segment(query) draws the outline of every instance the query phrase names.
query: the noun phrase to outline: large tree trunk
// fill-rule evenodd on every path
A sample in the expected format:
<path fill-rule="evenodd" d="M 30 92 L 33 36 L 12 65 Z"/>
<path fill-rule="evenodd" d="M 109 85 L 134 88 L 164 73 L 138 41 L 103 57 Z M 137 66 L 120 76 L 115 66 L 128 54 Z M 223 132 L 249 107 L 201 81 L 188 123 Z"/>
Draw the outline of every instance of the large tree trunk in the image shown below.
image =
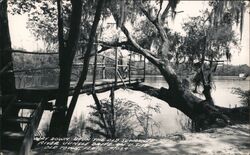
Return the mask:
<path fill-rule="evenodd" d="M 53 114 L 51 119 L 50 128 L 48 136 L 60 137 L 65 136 L 66 136 L 63 130 L 66 115 L 67 103 L 69 91 L 71 75 L 72 66 L 74 57 L 77 49 L 77 45 L 79 37 L 80 31 L 80 27 L 82 11 L 82 1 L 80 0 L 71 0 L 72 8 L 71 21 L 69 35 L 66 45 L 66 47 L 61 50 L 59 58 L 60 58 L 60 65 L 59 86 L 59 92 L 56 101 L 55 106 L 56 104 L 56 109 Z"/>
<path fill-rule="evenodd" d="M 4 1 L 0 1 L 0 69 L 1 71 L 4 70 L 0 77 L 0 82 L 1 94 L 5 95 L 8 94 L 14 94 L 15 92 L 15 82 L 14 73 L 12 72 L 7 72 L 13 70 L 13 66 L 11 48 L 11 41 L 10 37 L 8 21 L 7 6 L 7 0 L 2 0 Z"/>
<path fill-rule="evenodd" d="M 104 0 L 99 0 L 97 6 L 94 21 L 92 26 L 91 31 L 89 35 L 89 41 L 87 47 L 87 49 L 84 55 L 84 64 L 83 69 L 80 76 L 79 80 L 75 88 L 69 107 L 67 111 L 65 124 L 64 129 L 64 135 L 68 135 L 67 134 L 72 116 L 77 102 L 80 91 L 86 79 L 88 71 L 89 63 L 91 55 L 91 53 L 97 28 L 101 15 L 102 9 L 104 2 Z"/>
<path fill-rule="evenodd" d="M 12 72 L 13 68 L 12 52 L 11 47 L 11 41 L 10 37 L 8 21 L 7 4 L 7 0 L 2 0 L 4 1 L 0 1 L 0 72 L 1 70 L 0 77 L 0 96 L 9 95 L 15 95 L 16 90 L 15 87 L 15 81 L 14 72 Z M 7 130 L 20 131 L 22 130 L 19 123 L 17 123 L 3 122 L 4 126 L 1 127 L 1 130 Z M 12 108 L 10 112 L 9 110 L 8 116 L 15 117 L 19 116 L 18 115 L 19 109 L 15 108 Z M 0 97 L 2 110 L 5 112 L 5 109 L 8 105 L 8 103 L 3 103 L 8 101 L 3 99 L 3 97 Z"/>
<path fill-rule="evenodd" d="M 249 107 L 245 107 L 233 108 L 233 109 L 216 106 L 212 105 L 209 103 L 200 99 L 192 94 L 189 90 L 186 90 L 181 93 L 179 92 L 170 91 L 169 89 L 164 88 L 160 88 L 160 89 L 144 85 L 138 84 L 140 85 L 135 85 L 129 88 L 131 89 L 141 91 L 145 93 L 167 102 L 170 107 L 172 107 L 176 108 L 182 112 L 196 123 L 195 129 L 198 131 L 202 129 L 210 128 L 212 126 L 222 127 L 228 124 L 237 123 L 248 123 L 249 121 L 250 111 Z"/>

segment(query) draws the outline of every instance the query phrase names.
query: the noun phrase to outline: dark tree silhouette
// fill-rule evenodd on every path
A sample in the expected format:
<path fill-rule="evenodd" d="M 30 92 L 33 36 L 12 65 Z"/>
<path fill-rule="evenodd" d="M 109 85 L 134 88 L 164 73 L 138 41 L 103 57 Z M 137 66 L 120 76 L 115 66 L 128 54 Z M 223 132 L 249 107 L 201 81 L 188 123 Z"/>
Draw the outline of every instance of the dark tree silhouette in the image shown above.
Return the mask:
<path fill-rule="evenodd" d="M 60 65 L 59 86 L 59 92 L 56 101 L 55 106 L 56 104 L 57 109 L 53 114 L 50 125 L 49 136 L 63 136 L 63 128 L 65 121 L 67 105 L 70 83 L 71 72 L 72 68 L 73 60 L 77 50 L 77 46 L 80 32 L 80 27 L 82 12 L 82 4 L 83 4 L 81 0 L 73 0 L 71 1 L 72 7 L 71 20 L 70 22 L 69 33 L 67 41 L 65 41 L 66 46 L 64 48 L 64 42 L 61 35 L 62 35 L 62 27 L 60 11 L 59 10 L 58 21 L 59 27 L 58 25 L 59 31 L 58 30 L 59 36 L 59 45 L 60 43 L 59 50 L 60 54 L 59 59 Z M 60 10 L 60 1 L 57 2 L 59 2 L 58 6 Z"/>

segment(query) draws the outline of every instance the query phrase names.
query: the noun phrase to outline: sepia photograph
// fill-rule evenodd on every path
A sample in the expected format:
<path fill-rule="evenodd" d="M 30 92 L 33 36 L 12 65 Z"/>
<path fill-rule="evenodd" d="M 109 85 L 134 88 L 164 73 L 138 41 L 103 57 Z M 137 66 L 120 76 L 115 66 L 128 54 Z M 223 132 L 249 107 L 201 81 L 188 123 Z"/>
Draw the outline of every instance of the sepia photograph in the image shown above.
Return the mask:
<path fill-rule="evenodd" d="M 244 0 L 0 0 L 0 125 L 1 134 L 0 143 L 0 155 L 182 155 L 191 154 L 200 155 L 250 155 L 250 37 L 250 0 Z"/>

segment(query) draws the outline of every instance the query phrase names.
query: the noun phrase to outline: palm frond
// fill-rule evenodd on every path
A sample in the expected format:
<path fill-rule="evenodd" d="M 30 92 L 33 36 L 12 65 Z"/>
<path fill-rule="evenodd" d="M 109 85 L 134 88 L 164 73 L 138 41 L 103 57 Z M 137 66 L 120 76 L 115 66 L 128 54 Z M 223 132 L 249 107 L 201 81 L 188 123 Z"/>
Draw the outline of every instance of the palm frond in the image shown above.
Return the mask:
<path fill-rule="evenodd" d="M 240 99 L 241 104 L 245 106 L 250 106 L 250 90 L 243 90 L 240 88 L 233 88 L 232 93 L 238 95 Z"/>

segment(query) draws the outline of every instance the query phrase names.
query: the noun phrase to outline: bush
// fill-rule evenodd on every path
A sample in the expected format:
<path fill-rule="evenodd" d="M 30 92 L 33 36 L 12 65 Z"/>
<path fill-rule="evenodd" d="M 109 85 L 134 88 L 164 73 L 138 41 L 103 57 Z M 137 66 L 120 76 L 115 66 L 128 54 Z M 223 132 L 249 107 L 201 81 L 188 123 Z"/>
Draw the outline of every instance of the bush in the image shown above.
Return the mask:
<path fill-rule="evenodd" d="M 160 113 L 160 106 L 148 106 L 145 108 L 143 108 L 131 101 L 128 101 L 124 99 L 118 99 L 114 100 L 114 104 L 113 106 L 110 100 L 105 99 L 100 101 L 100 105 L 95 104 L 95 105 L 90 106 L 93 110 L 91 117 L 87 120 L 92 124 L 85 129 L 90 133 L 92 138 L 99 138 L 102 136 L 108 139 L 125 138 L 131 138 L 129 139 L 138 138 L 148 138 L 150 135 L 153 136 L 153 126 L 159 127 L 159 123 L 158 123 L 152 119 L 153 113 Z"/>
<path fill-rule="evenodd" d="M 249 108 L 250 104 L 250 90 L 247 90 L 245 91 L 240 88 L 233 88 L 233 89 L 232 93 L 238 95 L 241 100 L 240 101 L 243 106 L 248 106 Z"/>
<path fill-rule="evenodd" d="M 93 138 L 95 138 L 101 135 L 102 136 L 106 138 L 132 138 L 133 136 L 134 128 L 133 123 L 131 118 L 133 117 L 132 110 L 133 110 L 135 105 L 133 102 L 120 99 L 116 99 L 114 102 L 114 105 L 112 105 L 110 100 L 105 99 L 100 101 L 100 103 L 101 107 L 99 109 L 97 105 L 91 105 L 90 107 L 94 110 L 91 114 L 91 116 L 88 120 L 91 124 L 91 126 L 86 127 L 86 130 L 90 133 Z"/>

